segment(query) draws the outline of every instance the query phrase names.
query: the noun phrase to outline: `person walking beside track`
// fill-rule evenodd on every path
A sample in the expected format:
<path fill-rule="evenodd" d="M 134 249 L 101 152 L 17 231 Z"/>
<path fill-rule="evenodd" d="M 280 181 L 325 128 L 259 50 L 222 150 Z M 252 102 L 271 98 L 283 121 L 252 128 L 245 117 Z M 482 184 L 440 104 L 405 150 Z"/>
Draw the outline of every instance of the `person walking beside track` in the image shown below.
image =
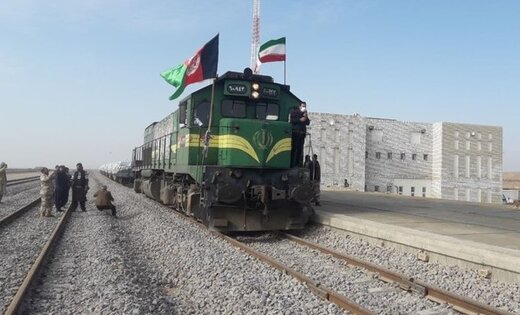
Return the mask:
<path fill-rule="evenodd" d="M 5 188 L 7 180 L 6 174 L 7 164 L 3 162 L 1 162 L 0 165 L 0 203 L 5 192 Z"/>
<path fill-rule="evenodd" d="M 77 170 L 75 171 L 71 181 L 72 193 L 72 200 L 71 204 L 69 208 L 72 212 L 76 210 L 79 202 L 82 211 L 86 211 L 86 205 L 85 207 L 86 198 L 86 194 L 89 189 L 88 182 L 88 174 L 84 171 L 81 163 L 76 164 Z"/>
<path fill-rule="evenodd" d="M 99 190 L 94 194 L 95 200 L 95 204 L 98 210 L 102 211 L 103 210 L 111 209 L 112 211 L 112 216 L 116 217 L 116 207 L 111 202 L 115 200 L 114 199 L 110 191 L 107 190 L 107 186 L 106 185 L 102 185 L 100 190 Z"/>
<path fill-rule="evenodd" d="M 41 171 L 40 179 L 41 183 L 41 188 L 40 192 L 41 200 L 41 206 L 40 208 L 41 216 L 46 217 L 52 217 L 53 197 L 54 191 L 54 183 L 53 183 L 56 172 L 49 173 L 48 168 L 44 167 Z"/>

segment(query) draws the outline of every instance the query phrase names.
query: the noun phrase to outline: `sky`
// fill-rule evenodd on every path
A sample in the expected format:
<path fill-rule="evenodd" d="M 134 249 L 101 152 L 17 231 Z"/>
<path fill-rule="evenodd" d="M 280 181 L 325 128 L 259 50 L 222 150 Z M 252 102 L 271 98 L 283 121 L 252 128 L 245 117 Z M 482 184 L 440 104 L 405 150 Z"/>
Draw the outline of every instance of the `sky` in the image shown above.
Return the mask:
<path fill-rule="evenodd" d="M 0 160 L 15 168 L 83 163 L 86 168 L 96 168 L 102 163 L 131 159 L 131 149 L 142 144 L 144 127 L 176 110 L 177 102 L 167 100 L 175 89 L 164 81 L 159 74 L 190 57 L 216 34 L 220 34 L 218 73 L 240 71 L 249 66 L 251 43 L 252 0 L 143 1 L 125 0 L 0 0 Z M 287 40 L 286 80 L 293 93 L 307 102 L 310 111 L 390 118 L 405 121 L 432 122 L 446 121 L 499 126 L 503 127 L 504 171 L 520 171 L 520 101 L 520 1 L 441 0 L 350 0 L 290 1 L 262 0 L 260 7 L 260 43 L 285 36 Z M 262 64 L 261 72 L 281 83 L 284 79 L 283 62 Z M 188 86 L 182 97 L 210 83 L 205 81 Z"/>

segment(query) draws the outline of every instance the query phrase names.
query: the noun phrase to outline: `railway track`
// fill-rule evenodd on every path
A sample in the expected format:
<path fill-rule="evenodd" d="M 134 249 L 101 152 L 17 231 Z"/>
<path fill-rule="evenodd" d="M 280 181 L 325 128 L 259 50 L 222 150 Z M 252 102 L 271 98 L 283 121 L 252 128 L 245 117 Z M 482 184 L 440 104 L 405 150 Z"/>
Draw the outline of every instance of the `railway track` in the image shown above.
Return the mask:
<path fill-rule="evenodd" d="M 25 183 L 33 182 L 39 180 L 39 176 L 35 176 L 31 177 L 25 178 L 20 179 L 12 180 L 7 181 L 6 186 L 7 187 L 13 186 Z"/>
<path fill-rule="evenodd" d="M 39 204 L 41 200 L 41 198 L 39 197 L 33 201 L 17 210 L 1 218 L 0 219 L 0 227 L 3 227 L 7 225 L 15 220 L 21 216 L 29 210 L 33 208 Z"/>
<path fill-rule="evenodd" d="M 282 248 L 273 253 L 278 245 L 279 241 L 259 241 L 265 245 L 260 247 L 257 242 L 245 236 L 244 241 L 217 233 L 222 238 L 253 256 L 276 268 L 293 276 L 307 285 L 311 291 L 322 297 L 355 314 L 370 314 L 379 313 L 381 309 L 371 310 L 371 299 L 378 299 L 385 300 L 384 307 L 400 313 L 407 313 L 407 310 L 399 309 L 400 305 L 395 305 L 391 302 L 403 303 L 403 299 L 398 297 L 395 292 L 398 288 L 410 293 L 410 304 L 415 305 L 423 301 L 432 301 L 439 304 L 439 308 L 443 305 L 449 305 L 451 309 L 463 314 L 511 314 L 503 311 L 446 291 L 418 280 L 412 279 L 368 262 L 337 252 L 287 233 L 278 234 L 282 240 L 286 240 L 293 244 L 285 244 L 286 248 Z M 327 273 L 332 272 L 336 273 L 324 277 L 322 273 L 313 275 L 311 271 L 303 270 L 302 265 L 298 266 L 297 257 L 291 257 L 289 247 L 294 247 L 295 244 L 307 249 L 309 253 L 308 259 L 321 266 L 327 266 Z M 329 263 L 331 256 L 346 263 L 338 268 L 331 268 Z M 360 276 L 356 271 L 348 270 L 358 266 L 367 276 Z M 355 278 L 347 279 L 350 274 L 354 274 Z M 316 251 L 322 253 L 320 259 L 317 255 Z M 446 308 L 437 311 L 450 311 Z M 351 293 L 357 298 L 350 298 Z M 258 251 L 258 246 L 263 249 Z M 342 287 L 343 283 L 349 284 Z M 265 248 L 269 248 L 267 254 Z M 414 309 L 413 313 L 419 311 Z"/>
<path fill-rule="evenodd" d="M 452 310 L 452 313 L 502 315 L 513 314 L 444 290 L 417 279 L 409 278 L 405 275 L 397 273 L 363 260 L 350 256 L 303 239 L 291 234 L 281 232 L 276 234 L 286 240 L 305 248 L 309 251 L 318 251 L 323 255 L 322 260 L 328 260 L 333 257 L 344 262 L 343 269 L 357 267 L 367 274 L 364 281 L 359 283 L 369 282 L 380 282 L 374 287 L 368 287 L 369 291 L 376 292 L 375 297 L 382 296 L 379 292 L 403 290 L 414 296 L 411 303 L 416 303 L 420 300 L 437 304 L 444 312 Z M 309 289 L 318 296 L 333 303 L 346 310 L 355 314 L 375 314 L 379 312 L 371 310 L 369 306 L 357 302 L 348 296 L 349 291 L 328 287 L 314 277 L 289 266 L 292 261 L 292 257 L 286 258 L 289 263 L 285 263 L 279 258 L 256 249 L 237 238 L 232 237 L 219 232 L 211 232 L 229 243 L 263 262 L 292 276 L 301 282 L 306 284 Z M 192 218 L 179 213 L 174 213 L 198 225 L 202 228 L 207 228 Z M 269 242 L 269 247 L 277 246 L 274 242 Z M 386 300 L 388 308 L 392 307 L 389 300 Z"/>
<path fill-rule="evenodd" d="M 0 221 L 0 236 L 3 242 L 0 246 L 1 251 L 7 253 L 3 260 L 3 268 L 0 272 L 0 276 L 3 280 L 4 286 L 0 292 L 0 310 L 5 310 L 4 314 L 17 314 L 18 309 L 32 281 L 39 275 L 39 271 L 45 258 L 53 246 L 58 235 L 64 227 L 64 223 L 70 214 L 68 210 L 57 220 L 50 218 L 41 218 L 37 213 L 37 206 L 40 201 L 40 197 L 32 202 L 12 214 L 5 217 Z M 15 293 L 13 288 L 17 288 Z"/>

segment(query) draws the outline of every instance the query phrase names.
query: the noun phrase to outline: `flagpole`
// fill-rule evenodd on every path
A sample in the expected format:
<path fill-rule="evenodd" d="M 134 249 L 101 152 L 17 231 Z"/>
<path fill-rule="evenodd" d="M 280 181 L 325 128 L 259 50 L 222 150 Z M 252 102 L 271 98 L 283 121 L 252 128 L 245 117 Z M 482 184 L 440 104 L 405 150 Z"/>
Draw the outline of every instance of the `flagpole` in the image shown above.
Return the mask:
<path fill-rule="evenodd" d="M 212 121 L 214 102 L 215 81 L 214 77 L 212 84 L 210 107 L 209 118 L 208 127 L 204 137 L 204 157 L 206 157 L 209 149 L 209 145 L 211 134 Z"/>
<path fill-rule="evenodd" d="M 287 48 L 285 41 L 284 42 L 284 55 L 285 53 L 284 60 L 284 85 L 286 85 L 286 67 L 287 51 L 286 52 Z"/>
<path fill-rule="evenodd" d="M 284 59 L 284 85 L 286 85 L 286 62 Z"/>

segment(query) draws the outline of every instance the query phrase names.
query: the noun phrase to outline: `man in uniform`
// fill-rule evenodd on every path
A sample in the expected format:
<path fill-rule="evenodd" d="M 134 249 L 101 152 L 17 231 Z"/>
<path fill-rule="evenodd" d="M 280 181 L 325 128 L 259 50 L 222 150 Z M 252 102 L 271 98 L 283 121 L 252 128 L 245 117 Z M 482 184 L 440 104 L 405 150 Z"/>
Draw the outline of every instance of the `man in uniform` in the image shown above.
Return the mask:
<path fill-rule="evenodd" d="M 1 162 L 0 165 L 0 203 L 5 192 L 5 188 L 7 180 L 6 175 L 7 164 L 3 162 Z"/>
<path fill-rule="evenodd" d="M 306 103 L 302 102 L 298 108 L 294 107 L 290 114 L 289 122 L 291 123 L 292 127 L 292 137 L 291 160 L 291 166 L 303 166 L 303 150 L 306 133 L 306 128 L 310 123 L 307 112 L 306 107 Z"/>
<path fill-rule="evenodd" d="M 81 163 L 76 164 L 77 170 L 75 171 L 71 181 L 72 181 L 71 185 L 72 189 L 72 201 L 69 209 L 72 211 L 75 211 L 79 202 L 82 211 L 86 211 L 86 205 L 85 207 L 86 198 L 86 194 L 89 188 L 88 183 L 88 177 L 87 173 L 83 169 L 83 167 Z"/>
<path fill-rule="evenodd" d="M 310 174 L 310 178 L 313 184 L 314 196 L 313 200 L 311 201 L 314 201 L 316 206 L 320 206 L 320 188 L 321 176 L 321 172 L 320 163 L 319 165 L 317 154 L 313 154 L 312 159 L 312 160 L 309 164 Z"/>
<path fill-rule="evenodd" d="M 41 185 L 40 195 L 41 197 L 41 209 L 40 207 L 41 216 L 46 217 L 52 217 L 53 197 L 54 191 L 54 183 L 53 183 L 56 172 L 49 174 L 49 169 L 45 167 L 42 168 L 40 177 Z"/>
<path fill-rule="evenodd" d="M 99 190 L 94 194 L 95 200 L 95 204 L 98 210 L 103 211 L 101 210 L 111 209 L 112 211 L 112 216 L 116 217 L 116 207 L 111 203 L 114 199 L 110 191 L 107 190 L 107 186 L 106 185 L 102 185 L 100 190 Z"/>

